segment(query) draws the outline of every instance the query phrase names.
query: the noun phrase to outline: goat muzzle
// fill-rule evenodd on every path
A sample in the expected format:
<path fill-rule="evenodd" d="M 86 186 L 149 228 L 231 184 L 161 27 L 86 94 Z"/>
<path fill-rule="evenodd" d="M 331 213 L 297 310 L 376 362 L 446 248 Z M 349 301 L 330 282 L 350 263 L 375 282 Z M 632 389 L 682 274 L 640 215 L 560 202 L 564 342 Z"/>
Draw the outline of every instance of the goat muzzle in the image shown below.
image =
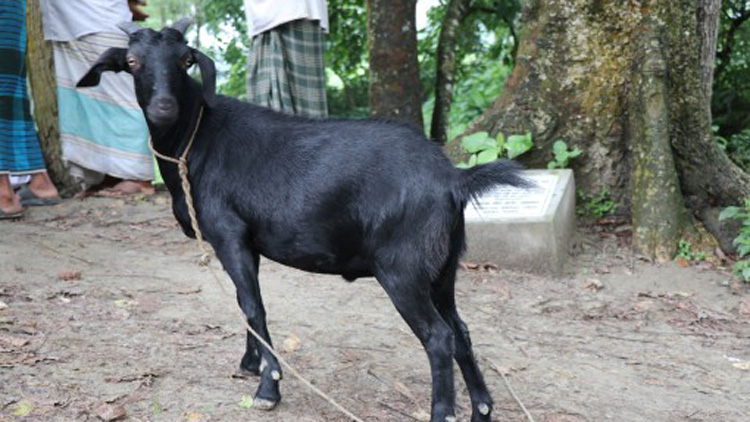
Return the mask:
<path fill-rule="evenodd" d="M 179 108 L 175 99 L 170 97 L 154 97 L 147 109 L 147 117 L 154 125 L 168 125 L 173 123 L 177 120 L 179 113 Z"/>

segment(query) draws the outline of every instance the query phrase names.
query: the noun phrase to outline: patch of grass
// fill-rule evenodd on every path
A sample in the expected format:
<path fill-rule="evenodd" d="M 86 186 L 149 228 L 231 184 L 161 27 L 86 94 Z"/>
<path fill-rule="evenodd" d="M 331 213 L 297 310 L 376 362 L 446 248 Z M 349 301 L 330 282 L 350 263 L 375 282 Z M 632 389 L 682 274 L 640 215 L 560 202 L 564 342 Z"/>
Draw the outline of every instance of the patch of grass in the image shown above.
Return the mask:
<path fill-rule="evenodd" d="M 608 190 L 604 189 L 598 194 L 594 195 L 590 195 L 582 191 L 578 191 L 579 202 L 578 213 L 579 217 L 582 217 L 597 220 L 611 215 L 616 211 L 617 205 L 611 198 Z"/>

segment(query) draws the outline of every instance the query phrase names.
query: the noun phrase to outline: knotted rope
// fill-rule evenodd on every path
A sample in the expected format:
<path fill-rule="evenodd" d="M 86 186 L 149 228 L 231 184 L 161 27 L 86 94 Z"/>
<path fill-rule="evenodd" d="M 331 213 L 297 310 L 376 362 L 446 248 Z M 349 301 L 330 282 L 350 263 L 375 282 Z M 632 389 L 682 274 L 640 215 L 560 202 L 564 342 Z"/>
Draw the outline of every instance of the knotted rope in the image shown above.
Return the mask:
<path fill-rule="evenodd" d="M 149 148 L 156 157 L 177 165 L 183 191 L 191 225 L 202 254 L 197 264 L 208 267 L 218 285 L 225 294 L 229 295 L 213 268 L 209 265 L 211 254 L 205 244 L 203 236 L 198 224 L 197 215 L 193 202 L 188 175 L 188 156 L 201 122 L 203 114 L 203 107 L 201 106 L 196 123 L 185 149 L 179 158 L 170 157 L 162 154 L 155 150 L 152 138 L 149 138 Z M 263 346 L 295 377 L 315 393 L 355 422 L 363 422 L 363 421 L 315 386 L 297 371 L 284 359 L 248 324 L 246 316 L 237 308 L 240 314 L 243 325 L 259 343 Z"/>

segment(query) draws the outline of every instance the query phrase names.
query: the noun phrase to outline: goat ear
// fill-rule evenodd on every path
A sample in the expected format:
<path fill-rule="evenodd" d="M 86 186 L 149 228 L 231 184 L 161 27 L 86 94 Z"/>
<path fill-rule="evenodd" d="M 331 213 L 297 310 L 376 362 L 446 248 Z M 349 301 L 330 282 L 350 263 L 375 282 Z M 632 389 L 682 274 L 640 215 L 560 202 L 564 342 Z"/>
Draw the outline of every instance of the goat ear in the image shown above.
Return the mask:
<path fill-rule="evenodd" d="M 100 83 L 101 75 L 104 71 L 110 71 L 119 72 L 126 69 L 126 60 L 127 48 L 110 48 L 102 54 L 91 68 L 79 81 L 76 86 L 79 87 L 87 87 L 96 86 Z"/>
<path fill-rule="evenodd" d="M 216 102 L 216 69 L 213 60 L 201 52 L 195 49 L 192 49 L 192 53 L 199 66 L 201 72 L 203 91 L 203 95 L 204 101 L 208 107 L 213 107 Z"/>

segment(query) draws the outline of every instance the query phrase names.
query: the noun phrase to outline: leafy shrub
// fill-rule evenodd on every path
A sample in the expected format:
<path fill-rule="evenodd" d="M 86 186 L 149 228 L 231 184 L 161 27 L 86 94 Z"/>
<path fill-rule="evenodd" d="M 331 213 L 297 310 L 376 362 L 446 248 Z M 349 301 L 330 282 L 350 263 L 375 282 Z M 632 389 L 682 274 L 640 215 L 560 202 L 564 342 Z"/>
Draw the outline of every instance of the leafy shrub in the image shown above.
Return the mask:
<path fill-rule="evenodd" d="M 488 163 L 492 162 L 502 157 L 506 157 L 510 159 L 516 158 L 529 150 L 533 147 L 532 137 L 530 133 L 523 135 L 511 135 L 506 139 L 504 135 L 500 133 L 495 137 L 490 136 L 487 132 L 479 132 L 466 136 L 461 140 L 461 144 L 466 151 L 471 154 L 470 158 L 468 162 L 458 164 L 457 167 L 466 168 Z"/>
<path fill-rule="evenodd" d="M 696 261 L 706 261 L 706 255 L 704 251 L 693 252 L 692 243 L 681 239 L 678 243 L 678 249 L 677 253 L 676 258 L 681 258 L 687 262 Z"/>
<path fill-rule="evenodd" d="M 596 195 L 589 195 L 581 191 L 578 192 L 579 200 L 580 204 L 578 214 L 578 216 L 596 219 L 600 219 L 613 214 L 617 207 L 616 203 L 611 199 L 609 190 L 605 189 Z"/>
<path fill-rule="evenodd" d="M 750 259 L 747 258 L 750 253 L 750 199 L 745 199 L 743 206 L 739 207 L 735 206 L 725 208 L 720 215 L 720 220 L 735 218 L 742 220 L 742 226 L 739 235 L 734 239 L 733 244 L 737 247 L 737 251 L 741 260 L 736 263 L 734 267 L 734 272 L 746 282 L 750 282 Z"/>

